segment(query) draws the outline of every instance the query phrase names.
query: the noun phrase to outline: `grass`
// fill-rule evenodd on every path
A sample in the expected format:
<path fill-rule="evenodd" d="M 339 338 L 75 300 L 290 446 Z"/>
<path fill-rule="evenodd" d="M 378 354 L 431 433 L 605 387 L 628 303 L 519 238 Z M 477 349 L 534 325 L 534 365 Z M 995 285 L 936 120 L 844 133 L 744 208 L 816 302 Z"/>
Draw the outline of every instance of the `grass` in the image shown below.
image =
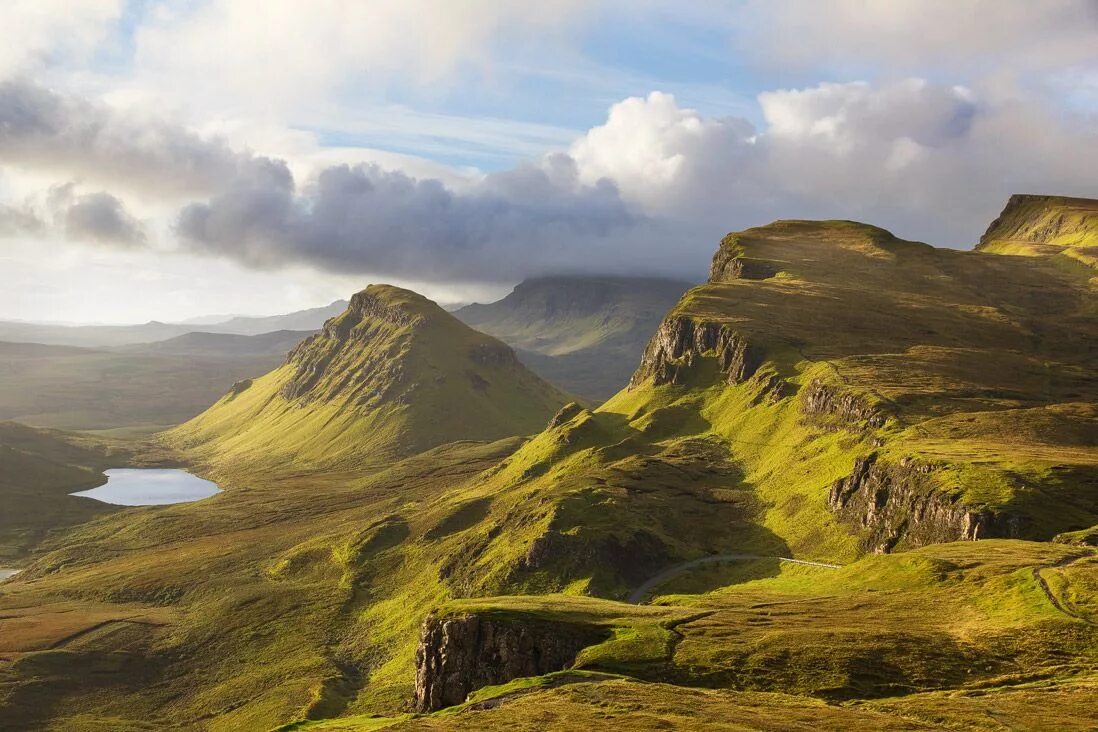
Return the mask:
<path fill-rule="evenodd" d="M 458 439 L 490 440 L 539 430 L 568 398 L 524 368 L 501 342 L 472 330 L 422 296 L 390 286 L 373 286 L 355 296 L 347 312 L 328 322 L 324 331 L 296 348 L 287 363 L 239 391 L 230 392 L 199 417 L 165 434 L 168 443 L 215 462 L 242 461 L 258 464 L 294 462 L 301 467 L 334 464 L 360 466 L 418 452 Z"/>
<path fill-rule="evenodd" d="M 1036 718 L 1027 703 L 1060 702 L 1065 729 L 1095 721 L 1084 700 L 1095 678 L 1096 561 L 1090 549 L 1066 543 L 1000 540 L 934 545 L 883 556 L 865 555 L 864 528 L 828 508 L 830 487 L 870 453 L 883 464 L 923 466 L 928 496 L 1023 518 L 1022 535 L 1041 540 L 1097 525 L 1093 434 L 1095 312 L 1084 280 L 1045 259 L 935 250 L 853 222 L 790 221 L 729 237 L 713 282 L 688 292 L 671 315 L 734 329 L 763 358 L 755 376 L 731 385 L 711 351 L 681 357 L 681 384 L 637 384 L 593 410 L 572 406 L 542 429 L 564 397 L 500 355 L 496 342 L 468 330 L 414 294 L 386 288 L 364 296 L 282 368 L 221 400 L 206 415 L 168 436 L 198 472 L 216 479 L 225 492 L 196 504 L 129 510 L 91 521 L 45 543 L 46 553 L 0 590 L 0 616 L 18 615 L 18 631 L 0 637 L 0 712 L 29 726 L 90 730 L 96 725 L 263 729 L 283 725 L 335 729 L 651 728 L 918 729 L 938 719 L 973 729 L 993 718 L 1022 727 Z M 608 639 L 580 651 L 576 671 L 482 690 L 464 707 L 430 716 L 408 717 L 419 627 L 429 610 L 563 620 L 600 627 Z M 689 573 L 662 587 L 655 606 L 618 602 L 644 580 L 683 560 L 723 553 L 789 556 L 847 564 L 835 572 L 783 567 L 771 561 Z M 744 257 L 747 278 L 726 279 L 730 255 Z M 820 385 L 831 390 L 830 407 L 812 406 Z M 907 518 L 923 520 L 913 500 Z"/>

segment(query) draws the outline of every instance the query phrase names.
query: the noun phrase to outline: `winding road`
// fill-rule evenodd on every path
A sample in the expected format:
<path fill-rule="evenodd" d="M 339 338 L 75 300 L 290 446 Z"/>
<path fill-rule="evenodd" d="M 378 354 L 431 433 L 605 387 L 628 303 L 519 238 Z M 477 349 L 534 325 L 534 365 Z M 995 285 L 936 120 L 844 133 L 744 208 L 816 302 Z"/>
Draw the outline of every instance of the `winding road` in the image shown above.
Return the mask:
<path fill-rule="evenodd" d="M 651 590 L 683 572 L 703 565 L 727 562 L 773 559 L 789 563 L 832 569 L 839 569 L 841 565 L 810 561 L 778 556 L 768 556 L 745 554 L 724 554 L 708 556 L 685 562 L 667 569 L 652 577 L 635 589 L 627 598 L 627 602 L 639 605 Z"/>

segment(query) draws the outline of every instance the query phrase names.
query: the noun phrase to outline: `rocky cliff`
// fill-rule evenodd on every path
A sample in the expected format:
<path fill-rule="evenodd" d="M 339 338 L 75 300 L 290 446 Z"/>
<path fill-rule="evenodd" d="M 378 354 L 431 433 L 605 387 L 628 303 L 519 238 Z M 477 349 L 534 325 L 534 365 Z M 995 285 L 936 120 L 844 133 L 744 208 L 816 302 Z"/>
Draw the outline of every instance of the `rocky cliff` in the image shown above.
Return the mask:
<path fill-rule="evenodd" d="M 719 370 L 729 384 L 741 383 L 753 375 L 762 361 L 762 354 L 748 344 L 745 339 L 727 324 L 712 322 L 696 322 L 688 316 L 670 316 L 660 326 L 646 348 L 639 367 L 630 381 L 630 386 L 634 387 L 651 379 L 655 385 L 683 383 L 687 374 L 701 356 L 712 356 L 716 358 Z"/>
<path fill-rule="evenodd" d="M 547 620 L 470 615 L 447 617 L 430 614 L 422 625 L 420 643 L 415 656 L 416 671 L 414 704 L 416 711 L 429 712 L 462 703 L 471 692 L 484 686 L 506 683 L 516 678 L 537 676 L 571 667 L 580 650 L 603 639 L 606 632 L 596 628 Z"/>
<path fill-rule="evenodd" d="M 1019 518 L 983 510 L 973 510 L 960 502 L 957 495 L 945 492 L 932 481 L 934 466 L 907 458 L 896 464 L 884 462 L 874 453 L 857 461 L 851 475 L 832 484 L 828 498 L 828 506 L 844 520 L 861 530 L 863 550 L 880 553 L 912 548 L 933 543 L 994 538 L 1012 538 L 1020 535 L 1022 526 Z"/>

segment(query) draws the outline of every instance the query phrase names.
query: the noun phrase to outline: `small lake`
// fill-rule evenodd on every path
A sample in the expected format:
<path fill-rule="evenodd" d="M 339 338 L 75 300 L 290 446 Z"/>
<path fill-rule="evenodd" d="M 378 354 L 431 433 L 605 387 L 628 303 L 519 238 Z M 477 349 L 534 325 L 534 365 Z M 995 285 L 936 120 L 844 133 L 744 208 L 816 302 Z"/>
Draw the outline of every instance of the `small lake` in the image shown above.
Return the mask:
<path fill-rule="evenodd" d="M 0 568 L 0 582 L 2 582 L 7 579 L 22 571 L 17 569 L 6 569 Z"/>
<path fill-rule="evenodd" d="M 106 470 L 107 484 L 71 495 L 90 498 L 109 504 L 128 506 L 164 505 L 197 501 L 211 496 L 221 491 L 216 484 L 179 469 L 131 469 L 122 468 Z"/>

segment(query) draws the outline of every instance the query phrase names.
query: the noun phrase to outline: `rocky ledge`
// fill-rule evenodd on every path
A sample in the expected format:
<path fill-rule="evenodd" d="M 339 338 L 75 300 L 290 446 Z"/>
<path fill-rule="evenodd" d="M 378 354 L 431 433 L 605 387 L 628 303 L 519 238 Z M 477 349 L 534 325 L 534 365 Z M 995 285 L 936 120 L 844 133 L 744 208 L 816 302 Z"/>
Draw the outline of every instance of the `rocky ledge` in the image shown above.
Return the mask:
<path fill-rule="evenodd" d="M 865 398 L 829 385 L 818 379 L 813 379 L 805 390 L 801 400 L 801 412 L 807 416 L 817 418 L 833 418 L 846 428 L 870 427 L 875 428 L 883 426 L 887 416 L 868 402 Z"/>
<path fill-rule="evenodd" d="M 645 349 L 640 365 L 630 381 L 630 389 L 650 379 L 656 385 L 683 383 L 686 374 L 701 356 L 714 356 L 717 360 L 719 368 L 729 384 L 741 383 L 752 376 L 763 361 L 761 355 L 727 324 L 712 322 L 696 322 L 688 316 L 672 316 L 663 322 Z"/>
<path fill-rule="evenodd" d="M 443 617 L 431 613 L 422 624 L 420 644 L 415 657 L 416 672 L 414 706 L 418 712 L 429 712 L 462 703 L 472 691 L 488 685 L 502 684 L 517 678 L 541 675 L 570 668 L 580 650 L 605 638 L 607 634 L 602 629 L 563 622 L 529 618 L 509 618 L 469 614 Z"/>
<path fill-rule="evenodd" d="M 863 549 L 879 553 L 886 553 L 899 549 L 908 549 L 933 543 L 992 538 L 1013 538 L 1019 536 L 1021 527 L 1019 518 L 983 510 L 974 510 L 960 502 L 957 496 L 943 491 L 932 482 L 933 467 L 907 458 L 896 465 L 880 461 L 875 453 L 857 461 L 852 474 L 832 484 L 827 505 L 845 521 L 863 532 Z"/>

